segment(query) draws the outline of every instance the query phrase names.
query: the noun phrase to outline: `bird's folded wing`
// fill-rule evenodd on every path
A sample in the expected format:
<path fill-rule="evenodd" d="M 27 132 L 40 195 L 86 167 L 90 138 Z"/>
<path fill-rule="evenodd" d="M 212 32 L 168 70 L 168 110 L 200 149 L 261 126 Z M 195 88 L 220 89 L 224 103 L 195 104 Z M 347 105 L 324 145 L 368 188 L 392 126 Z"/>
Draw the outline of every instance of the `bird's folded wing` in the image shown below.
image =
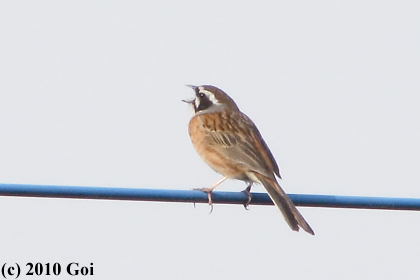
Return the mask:
<path fill-rule="evenodd" d="M 269 178 L 273 178 L 273 173 L 274 173 L 281 178 L 275 160 L 255 125 L 249 118 L 242 114 L 241 113 L 240 119 L 236 118 L 239 122 L 233 126 L 239 128 L 239 131 L 229 130 L 227 126 L 222 126 L 215 129 L 208 128 L 209 144 L 213 141 L 214 146 L 220 152 L 224 154 L 232 160 L 242 165 L 251 170 L 259 173 Z"/>

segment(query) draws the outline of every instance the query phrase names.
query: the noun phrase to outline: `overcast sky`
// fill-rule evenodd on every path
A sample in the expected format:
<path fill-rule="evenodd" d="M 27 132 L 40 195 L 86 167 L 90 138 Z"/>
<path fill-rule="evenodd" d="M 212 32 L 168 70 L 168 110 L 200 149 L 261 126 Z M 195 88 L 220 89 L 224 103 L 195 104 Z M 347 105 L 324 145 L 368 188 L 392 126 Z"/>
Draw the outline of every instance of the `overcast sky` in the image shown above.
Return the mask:
<path fill-rule="evenodd" d="M 288 193 L 407 197 L 420 197 L 420 5 L 418 1 L 76 1 L 1 1 L 0 9 L 0 183 L 44 184 L 189 190 L 212 185 L 220 176 L 203 163 L 192 146 L 186 129 L 192 111 L 180 100 L 194 96 L 186 84 L 212 84 L 225 90 L 257 125 L 278 162 L 283 179 L 280 183 Z M 418 279 L 420 213 L 407 211 L 352 210 L 299 207 L 301 212 L 316 232 L 315 236 L 291 231 L 277 209 L 272 206 L 251 206 L 248 212 L 239 205 L 216 205 L 211 216 L 207 205 L 171 203 L 0 197 L 0 264 L 36 262 L 94 264 L 95 279 Z M 218 190 L 242 191 L 246 184 L 229 180 L 223 183 Z M 76 279 L 62 273 L 59 279 Z M 253 192 L 263 192 L 264 188 L 258 185 Z"/>

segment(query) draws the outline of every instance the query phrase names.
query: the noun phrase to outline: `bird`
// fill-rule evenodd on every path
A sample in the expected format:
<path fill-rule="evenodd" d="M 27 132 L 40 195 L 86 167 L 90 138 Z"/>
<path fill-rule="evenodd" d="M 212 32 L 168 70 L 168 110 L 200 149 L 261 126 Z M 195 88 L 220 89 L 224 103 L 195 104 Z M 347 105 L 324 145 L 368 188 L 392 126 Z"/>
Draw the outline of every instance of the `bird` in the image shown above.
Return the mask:
<path fill-rule="evenodd" d="M 192 99 L 183 101 L 191 105 L 193 116 L 188 123 L 188 131 L 193 145 L 200 157 L 215 171 L 224 177 L 209 187 L 196 189 L 208 194 L 209 203 L 212 207 L 212 191 L 219 185 L 228 178 L 244 181 L 249 185 L 244 191 L 248 196 L 248 202 L 244 205 L 246 209 L 251 199 L 250 189 L 254 182 L 263 185 L 274 204 L 279 208 L 287 223 L 293 231 L 299 231 L 300 228 L 312 235 L 315 233 L 276 180 L 276 176 L 281 179 L 279 168 L 274 157 L 253 121 L 241 111 L 232 98 L 222 90 L 212 85 L 202 85 L 198 86 L 186 85 L 194 90 L 196 96 Z"/>

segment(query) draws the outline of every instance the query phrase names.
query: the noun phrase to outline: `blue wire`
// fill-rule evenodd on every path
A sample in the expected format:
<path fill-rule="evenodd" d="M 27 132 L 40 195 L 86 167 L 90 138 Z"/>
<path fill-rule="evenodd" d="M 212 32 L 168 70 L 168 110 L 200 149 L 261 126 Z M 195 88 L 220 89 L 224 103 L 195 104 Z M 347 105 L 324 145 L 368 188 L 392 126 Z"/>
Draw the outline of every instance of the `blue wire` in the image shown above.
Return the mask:
<path fill-rule="evenodd" d="M 189 190 L 145 189 L 125 188 L 90 187 L 74 186 L 46 185 L 18 184 L 0 184 L 0 196 L 44 197 L 53 198 L 99 199 L 114 200 L 158 201 L 165 202 L 177 202 L 208 203 L 207 194 L 199 191 Z M 289 194 L 290 199 L 298 206 L 317 207 L 350 208 L 371 209 L 408 210 L 420 210 L 420 199 L 416 198 L 371 197 L 303 194 Z M 215 191 L 213 194 L 213 203 L 234 204 L 244 204 L 247 200 L 247 195 L 242 192 L 221 192 Z M 263 193 L 252 193 L 252 199 L 250 204 L 257 205 L 271 205 L 273 204 L 267 194 Z"/>

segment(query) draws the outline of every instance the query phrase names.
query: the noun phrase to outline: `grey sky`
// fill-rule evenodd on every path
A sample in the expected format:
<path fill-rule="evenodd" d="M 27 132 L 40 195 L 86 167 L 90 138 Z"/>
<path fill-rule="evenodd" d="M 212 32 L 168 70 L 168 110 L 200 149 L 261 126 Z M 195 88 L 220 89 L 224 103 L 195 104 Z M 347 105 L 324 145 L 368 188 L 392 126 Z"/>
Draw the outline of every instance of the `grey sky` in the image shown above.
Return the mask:
<path fill-rule="evenodd" d="M 280 183 L 288 193 L 420 197 L 420 128 L 420 4 L 415 1 L 91 1 L 1 1 L 0 6 L 0 182 L 95 186 L 182 189 L 209 186 L 221 177 L 201 161 L 191 145 L 187 130 L 191 111 L 182 100 L 194 94 L 185 84 L 212 84 L 225 90 L 257 125 L 277 160 L 283 179 Z M 418 279 L 420 212 L 299 208 L 316 233 L 316 237 L 291 231 L 275 207 L 253 206 L 247 212 L 240 206 L 216 205 L 211 216 L 207 205 L 184 204 L 0 197 L 0 262 L 44 262 L 94 264 L 95 279 Z M 241 191 L 245 186 L 242 182 L 226 181 L 218 190 Z M 259 185 L 253 191 L 264 192 Z"/>

